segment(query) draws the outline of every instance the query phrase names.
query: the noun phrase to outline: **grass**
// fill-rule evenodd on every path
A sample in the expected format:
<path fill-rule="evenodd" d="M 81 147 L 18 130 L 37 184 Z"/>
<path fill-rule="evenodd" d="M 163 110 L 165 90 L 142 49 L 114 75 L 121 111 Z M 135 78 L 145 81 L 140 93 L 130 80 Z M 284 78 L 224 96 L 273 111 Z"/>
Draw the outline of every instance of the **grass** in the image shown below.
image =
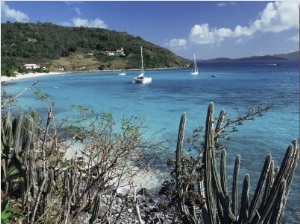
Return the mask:
<path fill-rule="evenodd" d="M 51 63 L 50 67 L 50 71 L 58 71 L 60 67 L 61 68 L 64 68 L 65 71 L 72 71 L 79 70 L 77 71 L 84 70 L 97 70 L 99 66 L 99 61 L 95 60 L 94 58 L 90 57 L 87 56 L 82 53 L 78 54 L 73 54 L 68 57 L 63 57 L 57 60 L 53 60 Z"/>

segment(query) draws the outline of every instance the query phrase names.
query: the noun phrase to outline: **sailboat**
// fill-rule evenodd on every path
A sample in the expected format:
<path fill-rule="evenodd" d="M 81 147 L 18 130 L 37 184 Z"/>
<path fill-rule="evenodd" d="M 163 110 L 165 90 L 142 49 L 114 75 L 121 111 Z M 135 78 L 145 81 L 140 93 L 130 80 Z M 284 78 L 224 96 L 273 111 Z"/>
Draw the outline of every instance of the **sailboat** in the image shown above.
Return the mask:
<path fill-rule="evenodd" d="M 119 74 L 119 76 L 125 76 L 126 74 L 125 69 L 123 69 Z"/>
<path fill-rule="evenodd" d="M 132 80 L 133 83 L 138 83 L 147 84 L 152 82 L 152 78 L 150 77 L 146 77 L 144 73 L 145 73 L 144 70 L 143 60 L 142 45 L 141 48 L 141 63 L 142 61 L 141 73 Z"/>
<path fill-rule="evenodd" d="M 193 71 L 190 72 L 191 75 L 198 75 L 198 70 L 195 56 L 195 52 L 194 55 L 194 66 Z"/>

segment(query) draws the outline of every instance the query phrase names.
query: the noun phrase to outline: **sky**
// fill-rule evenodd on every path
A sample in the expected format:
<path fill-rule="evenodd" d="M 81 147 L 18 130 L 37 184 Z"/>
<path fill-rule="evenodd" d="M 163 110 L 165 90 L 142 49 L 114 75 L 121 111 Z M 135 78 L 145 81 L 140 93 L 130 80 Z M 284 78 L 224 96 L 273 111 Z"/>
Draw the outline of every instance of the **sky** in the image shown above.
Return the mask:
<path fill-rule="evenodd" d="M 127 33 L 134 36 L 138 36 L 152 43 L 168 49 L 178 55 L 191 60 L 195 52 L 197 59 L 209 59 L 221 57 L 236 58 L 269 55 L 294 52 L 299 50 L 299 0 L 286 0 L 284 1 L 1 1 L 1 23 L 9 22 L 48 22 L 59 25 L 74 27 L 78 26 L 102 28 Z"/>

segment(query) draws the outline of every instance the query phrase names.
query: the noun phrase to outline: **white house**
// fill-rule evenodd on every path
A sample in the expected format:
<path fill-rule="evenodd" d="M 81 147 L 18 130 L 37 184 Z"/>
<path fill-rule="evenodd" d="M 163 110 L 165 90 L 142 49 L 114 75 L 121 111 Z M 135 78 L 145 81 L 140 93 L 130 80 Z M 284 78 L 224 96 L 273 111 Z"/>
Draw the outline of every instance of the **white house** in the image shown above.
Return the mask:
<path fill-rule="evenodd" d="M 25 67 L 27 69 L 36 69 L 40 67 L 41 66 L 39 66 L 35 64 L 24 64 L 23 67 Z"/>
<path fill-rule="evenodd" d="M 116 55 L 119 56 L 123 56 L 124 58 L 125 55 L 123 47 L 120 48 L 122 49 L 117 49 L 116 51 Z"/>
<path fill-rule="evenodd" d="M 115 56 L 115 52 L 111 51 L 104 51 L 104 54 L 110 56 Z"/>
<path fill-rule="evenodd" d="M 117 51 L 106 51 L 102 52 L 106 55 L 111 56 L 119 56 L 124 57 L 125 55 L 123 47 L 120 49 L 115 50 Z"/>

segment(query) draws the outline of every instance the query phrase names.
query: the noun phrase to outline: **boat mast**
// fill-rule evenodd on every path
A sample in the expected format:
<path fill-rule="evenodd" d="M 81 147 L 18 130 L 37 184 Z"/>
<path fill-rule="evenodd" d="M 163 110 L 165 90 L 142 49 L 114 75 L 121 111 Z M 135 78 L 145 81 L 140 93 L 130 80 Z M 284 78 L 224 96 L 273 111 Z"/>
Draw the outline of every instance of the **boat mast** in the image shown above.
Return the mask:
<path fill-rule="evenodd" d="M 142 49 L 142 45 L 141 48 L 141 55 L 142 67 L 141 66 L 142 73 L 144 71 L 143 58 Z"/>

